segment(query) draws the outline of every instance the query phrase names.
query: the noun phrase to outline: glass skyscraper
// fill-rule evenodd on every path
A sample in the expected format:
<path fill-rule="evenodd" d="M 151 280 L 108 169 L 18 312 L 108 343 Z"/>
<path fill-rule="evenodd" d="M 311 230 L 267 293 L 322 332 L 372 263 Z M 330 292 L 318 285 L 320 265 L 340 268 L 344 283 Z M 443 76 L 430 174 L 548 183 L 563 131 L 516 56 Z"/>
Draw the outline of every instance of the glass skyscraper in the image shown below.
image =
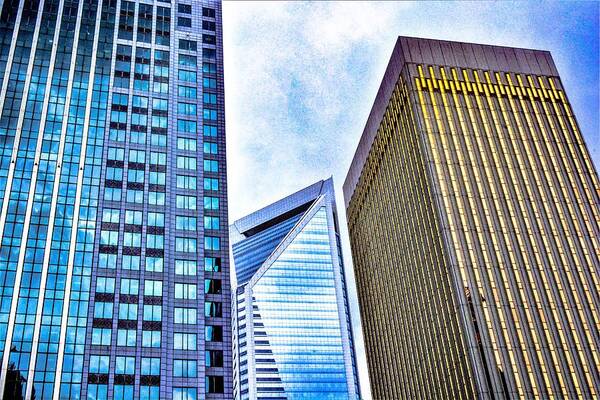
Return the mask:
<path fill-rule="evenodd" d="M 359 388 L 337 220 L 332 178 L 316 183 L 269 206 L 238 220 L 230 226 L 232 249 L 237 288 L 232 298 L 233 330 L 234 398 L 258 400 L 327 399 L 359 399 Z"/>
<path fill-rule="evenodd" d="M 71 399 L 228 399 L 232 396 L 229 280 L 221 14 L 221 2 L 210 0 L 6 0 L 0 2 L 0 356 L 1 360 L 0 393 L 4 398 Z"/>
<path fill-rule="evenodd" d="M 343 188 L 372 390 L 374 399 L 594 399 L 600 397 L 600 184 L 552 56 L 546 51 L 402 37 L 397 41 Z"/>

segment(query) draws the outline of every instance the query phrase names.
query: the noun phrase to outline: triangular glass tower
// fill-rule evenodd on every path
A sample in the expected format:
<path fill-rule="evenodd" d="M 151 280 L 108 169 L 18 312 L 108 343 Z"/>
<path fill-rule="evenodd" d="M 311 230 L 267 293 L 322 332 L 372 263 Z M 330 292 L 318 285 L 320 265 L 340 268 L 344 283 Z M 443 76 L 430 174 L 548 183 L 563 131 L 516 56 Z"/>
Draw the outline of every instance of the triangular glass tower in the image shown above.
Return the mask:
<path fill-rule="evenodd" d="M 233 299 L 234 382 L 235 399 L 359 399 L 359 390 L 343 268 L 336 221 L 333 185 L 330 179 L 308 187 L 278 202 L 236 222 L 231 227 L 232 249 L 238 286 Z"/>

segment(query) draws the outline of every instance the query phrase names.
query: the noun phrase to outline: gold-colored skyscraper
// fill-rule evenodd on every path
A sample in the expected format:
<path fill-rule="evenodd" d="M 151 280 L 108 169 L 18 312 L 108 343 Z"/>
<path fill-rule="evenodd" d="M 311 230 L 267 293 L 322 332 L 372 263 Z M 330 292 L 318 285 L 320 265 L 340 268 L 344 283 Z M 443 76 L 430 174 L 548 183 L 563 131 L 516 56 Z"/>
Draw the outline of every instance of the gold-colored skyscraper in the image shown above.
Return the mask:
<path fill-rule="evenodd" d="M 543 51 L 400 37 L 395 47 L 347 177 L 344 190 L 373 399 L 560 398 L 592 399 L 600 397 L 600 242 L 600 184 L 550 53 Z"/>

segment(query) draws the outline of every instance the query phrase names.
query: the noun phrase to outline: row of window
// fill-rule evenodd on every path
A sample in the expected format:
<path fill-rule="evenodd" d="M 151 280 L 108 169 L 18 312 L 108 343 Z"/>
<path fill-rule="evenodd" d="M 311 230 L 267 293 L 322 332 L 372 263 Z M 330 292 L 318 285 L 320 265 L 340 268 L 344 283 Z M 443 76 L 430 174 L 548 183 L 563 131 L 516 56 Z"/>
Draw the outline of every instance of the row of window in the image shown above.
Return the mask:
<path fill-rule="evenodd" d="M 182 237 L 175 237 L 175 251 L 186 253 L 196 252 L 198 248 L 196 238 Z M 105 230 L 101 230 L 100 241 L 100 245 L 109 246 L 119 246 L 119 231 Z M 136 232 L 124 232 L 122 239 L 123 246 L 128 247 L 141 247 L 142 233 Z M 164 235 L 148 233 L 146 235 L 146 248 L 151 249 L 164 249 Z M 220 250 L 220 237 L 204 236 L 204 246 L 205 250 Z"/>
<path fill-rule="evenodd" d="M 179 275 L 196 276 L 198 268 L 196 260 L 187 260 L 175 259 L 175 274 Z M 126 270 L 138 271 L 140 268 L 142 257 L 138 255 L 123 254 L 121 260 L 121 269 Z M 157 257 L 145 256 L 145 271 L 159 273 L 163 272 L 164 266 L 164 257 Z M 105 253 L 100 253 L 99 256 L 98 266 L 101 268 L 112 269 L 116 268 L 117 262 L 117 254 Z M 204 257 L 204 271 L 209 272 L 221 272 L 221 257 Z"/>
<path fill-rule="evenodd" d="M 115 384 L 113 388 L 113 394 L 110 399 L 117 400 L 129 400 L 134 398 L 134 385 L 119 385 Z M 88 384 L 88 399 L 101 400 L 108 400 L 108 384 Z M 224 389 L 223 376 L 206 376 L 205 381 L 205 393 L 223 393 Z M 194 400 L 198 399 L 197 394 L 197 389 L 188 387 L 173 387 L 172 400 Z M 159 386 L 149 386 L 141 385 L 139 391 L 139 400 L 160 400 L 160 390 Z"/>

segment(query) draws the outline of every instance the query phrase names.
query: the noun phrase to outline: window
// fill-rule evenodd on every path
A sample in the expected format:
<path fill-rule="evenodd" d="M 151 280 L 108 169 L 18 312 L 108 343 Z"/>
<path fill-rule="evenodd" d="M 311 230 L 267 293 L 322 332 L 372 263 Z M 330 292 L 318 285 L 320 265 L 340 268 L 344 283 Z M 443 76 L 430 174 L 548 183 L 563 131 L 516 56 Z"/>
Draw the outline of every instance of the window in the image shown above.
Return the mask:
<path fill-rule="evenodd" d="M 180 275 L 195 276 L 197 272 L 197 262 L 194 260 L 184 260 L 177 259 L 175 262 L 175 274 Z"/>
<path fill-rule="evenodd" d="M 194 56 L 182 54 L 178 54 L 178 63 L 180 66 L 187 67 L 196 67 L 197 63 L 197 58 Z"/>
<path fill-rule="evenodd" d="M 140 282 L 136 279 L 130 279 L 123 278 L 121 281 L 120 293 L 122 294 L 129 295 L 138 295 L 139 283 Z"/>
<path fill-rule="evenodd" d="M 90 360 L 89 373 L 100 373 L 107 374 L 109 369 L 109 364 L 110 356 L 91 355 Z"/>
<path fill-rule="evenodd" d="M 127 113 L 124 111 L 118 111 L 112 110 L 111 113 L 111 123 L 121 124 L 125 124 L 127 119 Z"/>
<path fill-rule="evenodd" d="M 139 270 L 140 264 L 140 256 L 130 255 L 123 255 L 122 262 L 122 269 L 125 270 L 132 270 L 136 271 Z"/>
<path fill-rule="evenodd" d="M 165 204 L 165 193 L 161 192 L 156 192 L 150 191 L 148 197 L 148 204 L 156 206 L 164 206 Z"/>
<path fill-rule="evenodd" d="M 111 338 L 112 330 L 109 328 L 92 328 L 92 345 L 98 345 L 109 346 L 111 343 Z"/>
<path fill-rule="evenodd" d="M 216 137 L 217 135 L 217 128 L 216 126 L 208 125 L 204 125 L 203 128 L 203 135 L 209 137 Z"/>
<path fill-rule="evenodd" d="M 176 324 L 180 324 L 195 325 L 197 320 L 197 310 L 194 308 L 186 308 L 174 307 L 174 321 Z"/>
<path fill-rule="evenodd" d="M 114 293 L 115 291 L 115 278 L 105 277 L 97 277 L 96 282 L 96 293 Z"/>
<path fill-rule="evenodd" d="M 196 134 L 197 130 L 197 125 L 195 121 L 182 120 L 178 120 L 177 123 L 177 128 L 179 132 L 182 132 Z"/>
<path fill-rule="evenodd" d="M 204 244 L 206 250 L 213 250 L 217 251 L 220 250 L 220 239 L 217 237 L 205 236 Z"/>
<path fill-rule="evenodd" d="M 216 65 L 217 64 L 213 63 L 204 62 L 203 65 L 202 69 L 204 73 L 210 73 L 214 74 L 217 72 L 216 69 Z"/>
<path fill-rule="evenodd" d="M 177 21 L 179 27 L 192 27 L 191 18 L 183 17 L 179 17 L 178 16 Z"/>
<path fill-rule="evenodd" d="M 143 330 L 142 333 L 142 347 L 159 348 L 160 348 L 161 344 L 161 331 L 149 331 Z"/>
<path fill-rule="evenodd" d="M 221 294 L 222 289 L 221 280 L 215 279 L 205 279 L 205 288 L 204 293 L 207 294 Z"/>
<path fill-rule="evenodd" d="M 102 221 L 102 222 L 109 223 L 119 223 L 120 210 L 116 209 L 113 209 L 107 208 L 103 210 Z"/>
<path fill-rule="evenodd" d="M 106 180 L 122 181 L 123 173 L 123 168 L 107 167 L 106 172 Z"/>
<path fill-rule="evenodd" d="M 223 355 L 222 351 L 218 350 L 206 350 L 205 353 L 205 366 L 208 367 L 222 367 L 223 365 Z"/>
<path fill-rule="evenodd" d="M 107 254 L 101 253 L 99 256 L 99 267 L 102 268 L 107 268 L 114 269 L 116 265 L 116 254 Z"/>
<path fill-rule="evenodd" d="M 181 156 L 177 156 L 177 168 L 190 170 L 194 171 L 196 170 L 197 160 L 195 157 Z"/>
<path fill-rule="evenodd" d="M 218 172 L 218 161 L 214 160 L 210 160 L 204 159 L 203 162 L 203 170 L 207 172 Z"/>
<path fill-rule="evenodd" d="M 196 252 L 197 248 L 197 242 L 195 238 L 176 237 L 176 248 L 175 250 L 179 252 L 191 253 Z"/>
<path fill-rule="evenodd" d="M 158 305 L 149 305 L 145 304 L 143 307 L 143 320 L 146 321 L 161 321 L 162 310 L 162 306 Z"/>
<path fill-rule="evenodd" d="M 166 165 L 166 153 L 156 152 L 151 152 L 150 155 L 150 164 L 155 165 L 162 165 L 162 166 Z"/>
<path fill-rule="evenodd" d="M 126 193 L 126 201 L 129 203 L 142 204 L 143 200 L 143 190 L 140 190 L 128 189 Z"/>
<path fill-rule="evenodd" d="M 137 308 L 138 310 L 137 304 L 133 304 L 123 303 L 119 305 L 119 319 L 124 320 L 136 320 L 137 318 Z"/>
<path fill-rule="evenodd" d="M 101 400 L 107 400 L 107 395 L 108 385 L 104 384 L 88 384 L 88 399 Z"/>
<path fill-rule="evenodd" d="M 132 163 L 145 163 L 145 151 L 141 150 L 136 150 L 133 149 L 129 150 L 129 162 Z"/>
<path fill-rule="evenodd" d="M 209 393 L 223 393 L 224 391 L 224 384 L 223 377 L 221 376 L 206 376 L 205 380 L 205 384 L 206 392 Z"/>
<path fill-rule="evenodd" d="M 197 340 L 196 338 L 196 334 L 184 333 L 174 333 L 174 350 L 196 350 L 196 344 Z"/>
<path fill-rule="evenodd" d="M 208 88 L 215 89 L 217 86 L 216 79 L 212 78 L 208 78 L 207 77 L 203 78 L 203 86 L 204 88 Z"/>
<path fill-rule="evenodd" d="M 197 78 L 197 75 L 195 71 L 178 70 L 178 79 L 182 81 L 189 82 L 196 82 Z"/>
<path fill-rule="evenodd" d="M 216 257 L 205 257 L 204 260 L 204 271 L 209 272 L 219 272 L 221 269 L 221 263 L 220 258 Z"/>
<path fill-rule="evenodd" d="M 114 92 L 113 95 L 112 100 L 112 104 L 115 105 L 127 107 L 128 105 L 128 95 Z"/>
<path fill-rule="evenodd" d="M 136 334 L 137 334 L 136 330 L 118 329 L 117 332 L 117 346 L 121 346 L 132 347 L 136 345 Z"/>
<path fill-rule="evenodd" d="M 197 187 L 197 181 L 195 176 L 180 175 L 176 175 L 176 185 L 178 189 L 195 190 Z"/>
<path fill-rule="evenodd" d="M 129 210 L 125 210 L 125 224 L 136 225 L 141 225 L 142 223 L 142 211 Z"/>
<path fill-rule="evenodd" d="M 132 232 L 124 232 L 124 236 L 123 245 L 127 247 L 141 247 L 141 235 L 140 233 Z"/>
<path fill-rule="evenodd" d="M 114 387 L 114 395 L 113 400 L 131 400 L 133 397 L 134 390 L 134 386 L 132 385 L 119 385 L 115 384 Z"/>
<path fill-rule="evenodd" d="M 164 237 L 163 235 L 151 234 L 148 233 L 146 239 L 146 247 L 149 249 L 164 249 Z"/>
<path fill-rule="evenodd" d="M 159 185 L 163 185 L 163 187 L 166 183 L 166 173 L 162 172 L 151 171 L 149 174 L 149 182 L 150 184 Z"/>
<path fill-rule="evenodd" d="M 215 178 L 204 178 L 203 183 L 204 181 L 204 190 L 210 190 L 215 191 L 219 190 L 219 180 Z"/>
<path fill-rule="evenodd" d="M 204 229 L 207 230 L 218 230 L 220 227 L 220 222 L 219 217 L 209 216 L 204 216 Z"/>
<path fill-rule="evenodd" d="M 109 201 L 121 201 L 121 189 L 119 188 L 114 188 L 106 187 L 105 189 L 104 196 L 104 200 Z M 107 168 L 107 170 L 109 169 L 111 168 Z"/>
<path fill-rule="evenodd" d="M 177 195 L 176 198 L 176 207 L 181 209 L 196 210 L 196 197 L 194 196 Z"/>
<path fill-rule="evenodd" d="M 163 272 L 164 260 L 162 257 L 146 257 L 146 268 L 145 266 L 146 271 L 155 272 Z"/>
<path fill-rule="evenodd" d="M 208 342 L 221 342 L 223 337 L 223 333 L 222 326 L 207 325 L 206 327 L 205 325 L 205 340 Z"/>
<path fill-rule="evenodd" d="M 178 113 L 180 114 L 187 115 L 191 115 L 195 116 L 197 111 L 197 107 L 196 104 L 186 103 L 180 103 L 182 102 L 178 103 Z"/>
<path fill-rule="evenodd" d="M 202 15 L 205 17 L 215 18 L 215 10 L 211 8 L 203 7 L 202 10 Z"/>
<path fill-rule="evenodd" d="M 167 138 L 166 135 L 160 133 L 156 133 L 152 132 L 150 138 L 150 144 L 154 146 L 166 147 L 167 142 Z"/>
<path fill-rule="evenodd" d="M 197 90 L 195 87 L 183 86 L 179 85 L 181 86 L 178 86 L 178 96 L 186 98 L 195 99 L 197 98 Z"/>
<path fill-rule="evenodd" d="M 160 387 L 158 386 L 140 386 L 140 400 L 160 400 Z"/>
<path fill-rule="evenodd" d="M 205 317 L 221 317 L 222 315 L 222 303 L 218 302 L 209 301 L 205 301 Z"/>
<path fill-rule="evenodd" d="M 203 103 L 206 104 L 217 104 L 217 98 L 216 94 L 210 93 L 203 93 Z"/>
<path fill-rule="evenodd" d="M 123 161 L 124 159 L 124 150 L 123 148 L 119 148 L 109 147 L 107 156 L 108 160 L 112 160 Z"/>
<path fill-rule="evenodd" d="M 177 149 L 179 150 L 196 151 L 197 147 L 197 143 L 196 139 L 194 139 L 178 137 L 177 140 Z"/>
<path fill-rule="evenodd" d="M 135 357 L 129 357 L 117 356 L 115 364 L 115 374 L 122 374 L 135 375 Z"/>
<path fill-rule="evenodd" d="M 113 315 L 113 303 L 111 302 L 96 302 L 94 305 L 94 318 L 109 319 L 111 319 Z"/>
<path fill-rule="evenodd" d="M 166 129 L 167 127 L 167 117 L 158 115 L 153 115 L 152 118 L 152 126 L 153 128 Z"/>
<path fill-rule="evenodd" d="M 163 227 L 165 226 L 165 217 L 164 213 L 150 212 L 148 214 L 148 226 Z"/>
<path fill-rule="evenodd" d="M 215 22 L 209 21 L 202 21 L 202 28 L 205 30 L 215 31 L 216 30 L 216 26 Z"/>
<path fill-rule="evenodd" d="M 150 141 L 151 145 L 155 146 L 166 147 L 167 142 L 167 138 L 166 135 L 162 134 L 155 133 L 151 133 Z"/>
<path fill-rule="evenodd" d="M 180 3 L 179 5 L 178 3 L 178 11 L 179 13 L 190 14 L 192 13 L 192 6 L 189 4 L 184 4 Z"/>
<path fill-rule="evenodd" d="M 197 292 L 196 288 L 197 288 L 195 284 L 175 283 L 175 299 L 195 300 L 197 297 Z"/>
<path fill-rule="evenodd" d="M 154 358 L 142 357 L 141 362 L 141 375 L 152 375 L 156 376 L 160 375 L 160 358 Z"/>
<path fill-rule="evenodd" d="M 204 34 L 202 36 L 202 41 L 205 45 L 206 44 L 216 45 L 216 35 Z"/>
<path fill-rule="evenodd" d="M 206 154 L 218 154 L 218 148 L 216 143 L 208 142 L 204 142 L 203 145 L 203 153 Z"/>
<path fill-rule="evenodd" d="M 144 170 L 130 169 L 129 168 L 127 175 L 127 179 L 128 183 L 144 183 Z"/>
<path fill-rule="evenodd" d="M 202 50 L 202 55 L 203 59 L 208 60 L 212 60 L 213 62 L 216 58 L 216 49 L 204 48 Z"/>
<path fill-rule="evenodd" d="M 192 40 L 179 39 L 179 50 L 194 51 L 198 50 L 197 49 L 196 42 Z M 184 4 L 180 4 L 181 7 Z"/>
<path fill-rule="evenodd" d="M 204 199 L 204 209 L 207 210 L 218 210 L 219 208 L 219 198 L 215 197 L 205 196 Z"/>
<path fill-rule="evenodd" d="M 147 109 L 148 107 L 148 97 L 146 97 L 134 95 L 132 99 L 132 106 L 138 108 Z"/>
<path fill-rule="evenodd" d="M 162 286 L 163 282 L 162 281 L 150 280 L 145 280 L 144 285 L 144 296 L 162 296 Z"/>
<path fill-rule="evenodd" d="M 209 109 L 203 109 L 203 119 L 208 120 L 217 120 L 218 116 L 217 110 Z"/>
<path fill-rule="evenodd" d="M 101 245 L 116 246 L 118 245 L 118 231 L 114 231 L 102 230 L 101 232 L 100 243 Z"/>
<path fill-rule="evenodd" d="M 168 100 L 164 99 L 157 98 L 153 98 L 152 101 L 152 107 L 154 111 L 164 111 L 164 112 L 168 111 Z"/>
<path fill-rule="evenodd" d="M 184 377 L 188 378 L 192 377 L 196 377 L 197 373 L 196 368 L 196 360 L 181 360 L 175 359 L 173 367 L 173 377 Z"/>
<path fill-rule="evenodd" d="M 195 217 L 183 216 L 176 216 L 176 229 L 190 231 L 196 231 L 197 222 L 197 218 Z"/>

